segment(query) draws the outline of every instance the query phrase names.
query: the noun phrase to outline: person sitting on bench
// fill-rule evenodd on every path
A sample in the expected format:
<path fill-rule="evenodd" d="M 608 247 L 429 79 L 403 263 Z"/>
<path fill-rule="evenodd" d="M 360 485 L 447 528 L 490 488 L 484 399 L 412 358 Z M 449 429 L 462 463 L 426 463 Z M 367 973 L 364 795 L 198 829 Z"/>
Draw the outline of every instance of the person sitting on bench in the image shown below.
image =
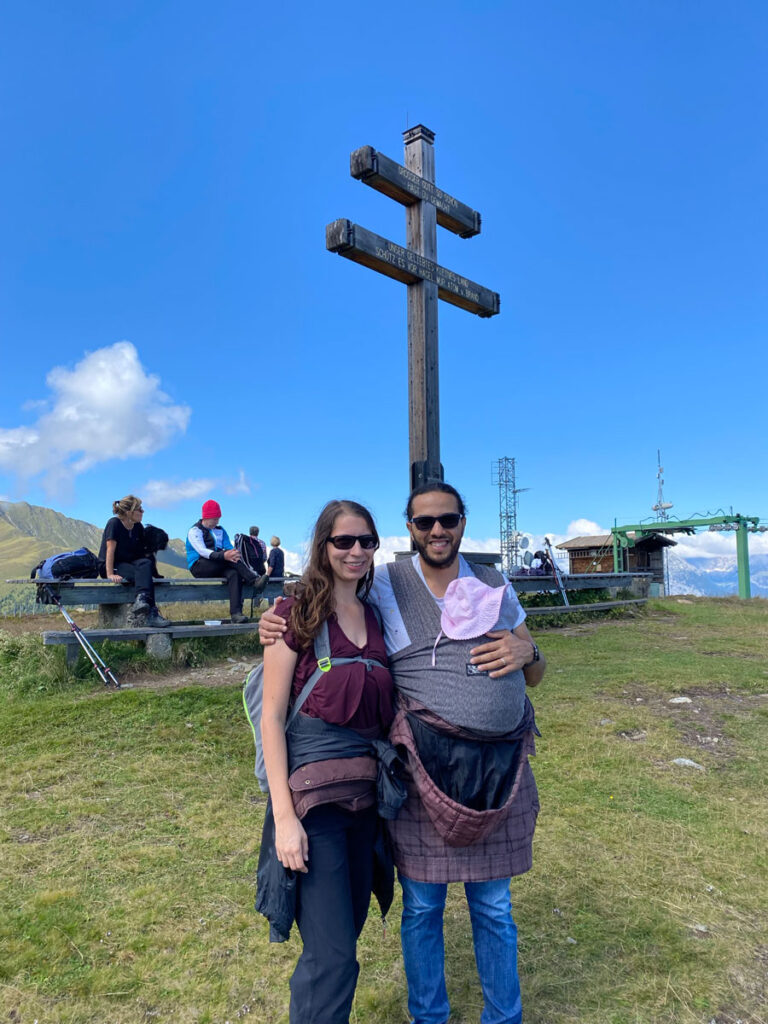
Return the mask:
<path fill-rule="evenodd" d="M 189 529 L 186 541 L 187 561 L 189 571 L 197 578 L 226 578 L 229 590 L 230 618 L 232 623 L 245 623 L 250 620 L 242 612 L 243 597 L 242 593 L 243 583 L 254 583 L 254 595 L 261 594 L 268 582 L 268 575 L 260 577 L 242 562 L 239 552 L 235 550 L 225 530 L 219 524 L 222 513 L 220 505 L 215 500 L 209 499 L 203 504 L 201 519 Z"/>
<path fill-rule="evenodd" d="M 104 530 L 99 555 L 100 576 L 114 582 L 126 582 L 135 584 L 136 597 L 129 611 L 128 621 L 131 627 L 167 628 L 171 623 L 161 615 L 155 603 L 153 574 L 156 569 L 154 559 L 148 552 L 142 520 L 144 511 L 141 499 L 133 495 L 128 495 L 113 503 L 113 517 L 109 519 Z"/>

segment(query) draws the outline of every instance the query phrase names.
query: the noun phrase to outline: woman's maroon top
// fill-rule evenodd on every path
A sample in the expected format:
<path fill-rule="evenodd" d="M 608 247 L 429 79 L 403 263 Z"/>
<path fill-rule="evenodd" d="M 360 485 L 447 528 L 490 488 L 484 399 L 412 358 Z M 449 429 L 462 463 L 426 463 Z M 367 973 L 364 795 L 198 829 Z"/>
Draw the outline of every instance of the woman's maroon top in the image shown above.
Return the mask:
<path fill-rule="evenodd" d="M 333 667 L 319 679 L 302 707 L 302 712 L 330 723 L 347 726 L 368 733 L 376 727 L 380 736 L 387 732 L 393 720 L 393 681 L 388 669 L 375 667 L 368 669 L 362 661 Z M 334 614 L 328 621 L 331 657 L 363 657 L 376 659 L 386 666 L 387 658 L 383 637 L 377 619 L 371 608 L 365 605 L 365 618 L 367 633 L 366 645 L 359 649 L 343 632 Z M 283 638 L 289 648 L 299 654 L 292 683 L 292 700 L 296 699 L 318 665 L 313 646 L 301 651 L 290 625 Z M 290 624 L 290 614 L 296 599 L 290 598 L 281 605 L 280 613 Z"/>

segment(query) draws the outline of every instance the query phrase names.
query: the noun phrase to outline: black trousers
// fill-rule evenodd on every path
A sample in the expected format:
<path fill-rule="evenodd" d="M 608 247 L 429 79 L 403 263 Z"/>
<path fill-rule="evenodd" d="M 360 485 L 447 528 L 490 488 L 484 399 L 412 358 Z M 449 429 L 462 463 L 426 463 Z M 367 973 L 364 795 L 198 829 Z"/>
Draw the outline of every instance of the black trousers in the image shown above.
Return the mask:
<path fill-rule="evenodd" d="M 115 573 L 130 581 L 134 582 L 137 594 L 145 594 L 151 604 L 155 605 L 154 593 L 153 564 L 151 558 L 141 558 L 133 562 L 116 564 L 114 568 Z"/>
<path fill-rule="evenodd" d="M 290 1024 L 348 1024 L 359 970 L 356 954 L 356 944 L 366 919 L 371 895 L 373 868 L 373 853 L 377 824 L 377 808 L 352 813 L 330 803 L 311 809 L 303 820 L 309 843 L 308 874 L 299 874 L 296 920 L 303 943 L 303 950 L 291 979 Z"/>
<path fill-rule="evenodd" d="M 190 572 L 197 578 L 225 578 L 228 584 L 229 594 L 230 614 L 236 614 L 241 613 L 243 600 L 242 595 L 243 582 L 253 582 L 255 578 L 254 572 L 241 561 L 234 563 L 222 559 L 214 561 L 200 557 L 192 566 Z"/>

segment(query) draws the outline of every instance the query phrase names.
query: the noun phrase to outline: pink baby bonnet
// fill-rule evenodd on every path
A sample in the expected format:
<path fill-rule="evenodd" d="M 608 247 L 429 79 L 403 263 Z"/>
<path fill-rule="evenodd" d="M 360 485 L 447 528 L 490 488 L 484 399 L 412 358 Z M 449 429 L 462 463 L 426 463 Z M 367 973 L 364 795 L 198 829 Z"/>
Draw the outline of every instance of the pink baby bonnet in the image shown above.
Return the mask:
<path fill-rule="evenodd" d="M 465 640 L 482 636 L 494 627 L 500 616 L 500 612 L 506 589 L 504 586 L 492 587 L 482 582 L 474 576 L 465 576 L 451 581 L 446 590 L 441 617 L 441 628 L 434 645 L 432 655 L 432 665 L 435 665 L 436 649 L 442 634 L 453 640 Z"/>

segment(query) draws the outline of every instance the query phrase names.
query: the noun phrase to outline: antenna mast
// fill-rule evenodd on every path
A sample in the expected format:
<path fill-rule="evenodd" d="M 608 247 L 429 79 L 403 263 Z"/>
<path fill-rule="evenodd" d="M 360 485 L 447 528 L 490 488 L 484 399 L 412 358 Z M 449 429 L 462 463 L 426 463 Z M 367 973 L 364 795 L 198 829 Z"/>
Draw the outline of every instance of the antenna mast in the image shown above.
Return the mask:
<path fill-rule="evenodd" d="M 674 504 L 664 501 L 663 492 L 663 487 L 664 481 L 663 476 L 664 470 L 661 464 L 660 454 L 660 450 L 657 448 L 657 467 L 658 491 L 656 504 L 651 508 L 656 513 L 657 521 L 666 523 L 669 519 L 668 510 L 672 508 Z M 670 594 L 670 587 L 668 553 L 666 547 L 662 551 L 662 561 L 665 593 Z"/>
<path fill-rule="evenodd" d="M 669 521 L 668 509 L 672 508 L 673 504 L 664 501 L 663 492 L 663 487 L 664 481 L 663 477 L 664 469 L 661 463 L 660 454 L 660 450 L 657 449 L 657 461 L 658 467 L 657 472 L 658 486 L 657 503 L 651 507 L 656 514 L 657 521 L 664 522 Z"/>
<path fill-rule="evenodd" d="M 506 576 L 512 574 L 519 563 L 519 535 L 517 525 L 518 495 L 529 488 L 516 488 L 516 471 L 514 458 L 505 457 L 492 464 L 493 482 L 499 486 L 499 512 L 502 573 Z"/>

